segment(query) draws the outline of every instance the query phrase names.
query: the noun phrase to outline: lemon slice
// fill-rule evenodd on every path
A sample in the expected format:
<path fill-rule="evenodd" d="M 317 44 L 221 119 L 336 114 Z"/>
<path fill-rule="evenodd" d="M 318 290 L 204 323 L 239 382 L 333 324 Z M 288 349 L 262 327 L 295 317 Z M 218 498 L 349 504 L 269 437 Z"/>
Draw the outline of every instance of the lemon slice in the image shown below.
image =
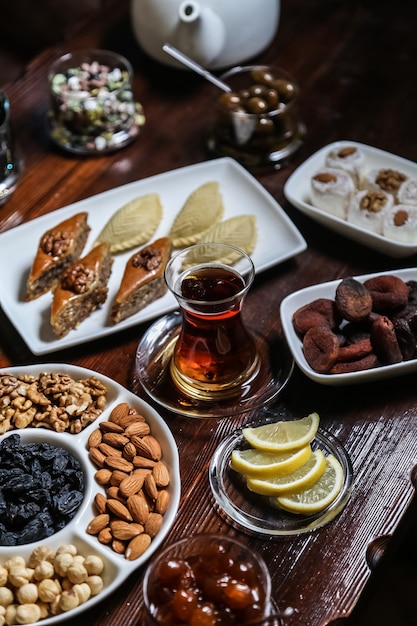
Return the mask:
<path fill-rule="evenodd" d="M 329 455 L 326 460 L 326 469 L 320 478 L 310 487 L 300 492 L 276 498 L 280 507 L 292 513 L 308 515 L 322 511 L 332 503 L 340 493 L 343 486 L 344 478 L 344 472 L 340 463 L 333 455 Z"/>
<path fill-rule="evenodd" d="M 241 450 L 233 450 L 231 457 L 231 467 L 236 471 L 248 476 L 259 478 L 267 478 L 273 476 L 280 476 L 291 472 L 302 466 L 310 457 L 312 453 L 310 445 L 307 445 L 299 450 L 286 452 L 268 452 L 252 448 Z"/>
<path fill-rule="evenodd" d="M 242 430 L 242 434 L 251 446 L 258 449 L 271 452 L 280 452 L 300 449 L 310 443 L 317 433 L 320 418 L 318 414 L 314 412 L 304 418 L 288 421 L 280 421 L 255 427 L 247 427 Z"/>
<path fill-rule="evenodd" d="M 262 480 L 257 478 L 247 477 L 247 487 L 252 491 L 262 495 L 272 496 L 277 495 L 292 494 L 310 487 L 319 480 L 326 468 L 326 458 L 321 450 L 319 449 L 312 453 L 311 458 L 299 468 L 288 474 L 281 476 L 277 476 Z"/>

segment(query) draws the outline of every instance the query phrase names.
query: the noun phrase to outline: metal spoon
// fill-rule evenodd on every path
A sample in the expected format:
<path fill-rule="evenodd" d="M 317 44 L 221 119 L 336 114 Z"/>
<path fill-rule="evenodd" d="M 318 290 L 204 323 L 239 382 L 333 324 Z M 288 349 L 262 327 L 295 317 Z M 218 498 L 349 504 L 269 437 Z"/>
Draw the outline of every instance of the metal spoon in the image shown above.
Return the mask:
<path fill-rule="evenodd" d="M 14 153 L 10 125 L 10 107 L 9 100 L 5 92 L 0 89 L 0 205 L 4 204 L 16 188 L 20 173 L 20 165 Z"/>
<path fill-rule="evenodd" d="M 224 91 L 228 93 L 232 91 L 232 90 L 228 85 L 218 78 L 212 74 L 202 66 L 197 63 L 189 57 L 170 44 L 166 43 L 162 46 L 163 50 L 179 61 L 183 64 L 191 69 Z"/>

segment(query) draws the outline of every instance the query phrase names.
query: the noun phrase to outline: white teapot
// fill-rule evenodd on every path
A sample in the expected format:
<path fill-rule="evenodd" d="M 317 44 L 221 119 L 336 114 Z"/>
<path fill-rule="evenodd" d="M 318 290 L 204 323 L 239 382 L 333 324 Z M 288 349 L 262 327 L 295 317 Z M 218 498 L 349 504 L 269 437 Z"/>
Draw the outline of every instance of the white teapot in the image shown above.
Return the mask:
<path fill-rule="evenodd" d="M 169 43 L 205 67 L 212 69 L 229 67 L 243 62 L 257 55 L 270 44 L 278 28 L 280 13 L 280 0 L 131 0 L 132 28 L 138 43 L 146 53 L 158 61 L 165 64 L 179 66 L 180 64 L 162 50 L 163 43 Z"/>

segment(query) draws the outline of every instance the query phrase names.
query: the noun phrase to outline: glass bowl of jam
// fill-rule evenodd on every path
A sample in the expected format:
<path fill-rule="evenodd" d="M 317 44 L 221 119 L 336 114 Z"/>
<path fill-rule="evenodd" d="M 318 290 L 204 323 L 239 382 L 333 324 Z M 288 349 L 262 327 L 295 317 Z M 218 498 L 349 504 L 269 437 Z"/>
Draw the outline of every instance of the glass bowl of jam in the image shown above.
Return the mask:
<path fill-rule="evenodd" d="M 208 136 L 208 149 L 215 153 L 234 158 L 250 169 L 272 165 L 277 169 L 283 166 L 302 144 L 304 133 L 304 126 L 299 119 L 298 107 L 299 87 L 294 78 L 282 69 L 269 66 L 253 66 L 233 67 L 221 76 L 222 81 L 230 87 L 231 91 L 220 93 L 217 88 L 214 98 L 214 119 Z"/>
<path fill-rule="evenodd" d="M 167 546 L 151 561 L 144 576 L 143 589 L 146 617 L 145 626 L 165 626 L 202 624 L 210 626 L 241 626 L 254 623 L 271 623 L 268 618 L 273 612 L 271 600 L 271 581 L 268 569 L 262 557 L 240 541 L 230 537 L 209 533 L 189 536 Z M 278 626 L 279 621 L 272 621 Z"/>

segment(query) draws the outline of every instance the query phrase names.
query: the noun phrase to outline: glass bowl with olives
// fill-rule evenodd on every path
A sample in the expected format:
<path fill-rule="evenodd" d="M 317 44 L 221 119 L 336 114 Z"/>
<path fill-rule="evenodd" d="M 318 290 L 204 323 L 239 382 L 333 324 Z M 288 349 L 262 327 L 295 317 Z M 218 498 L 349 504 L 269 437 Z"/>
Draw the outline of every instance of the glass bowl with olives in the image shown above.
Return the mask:
<path fill-rule="evenodd" d="M 208 138 L 208 148 L 214 153 L 232 157 L 248 168 L 254 168 L 272 165 L 279 170 L 303 143 L 304 127 L 299 119 L 298 106 L 299 88 L 295 80 L 284 70 L 270 66 L 252 66 L 233 67 L 221 76 L 221 80 L 229 86 L 232 91 L 219 93 L 216 89 L 214 112 L 214 118 Z"/>

